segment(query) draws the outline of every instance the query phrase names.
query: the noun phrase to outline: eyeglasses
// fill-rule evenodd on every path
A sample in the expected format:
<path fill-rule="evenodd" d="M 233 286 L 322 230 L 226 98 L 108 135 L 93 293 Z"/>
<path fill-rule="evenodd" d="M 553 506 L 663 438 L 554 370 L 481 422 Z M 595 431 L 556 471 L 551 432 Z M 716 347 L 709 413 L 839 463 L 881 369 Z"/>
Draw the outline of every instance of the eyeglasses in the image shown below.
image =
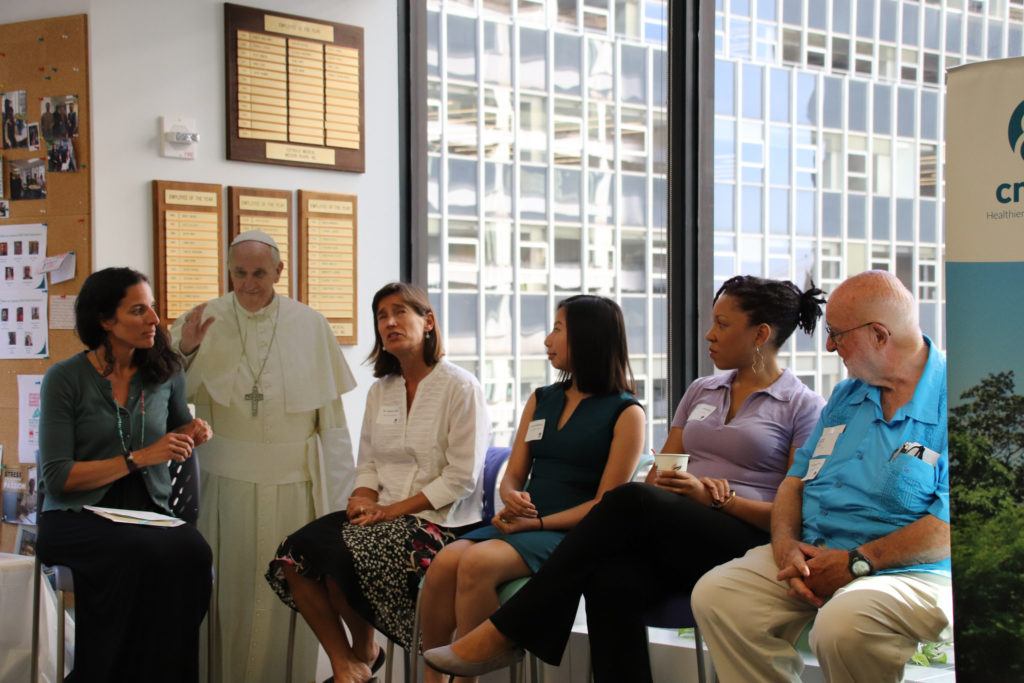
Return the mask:
<path fill-rule="evenodd" d="M 887 328 L 879 322 L 872 321 L 844 330 L 838 331 L 834 331 L 829 325 L 825 324 L 825 331 L 828 337 L 831 341 L 833 345 L 838 346 L 839 342 L 844 335 L 861 328 L 873 325 L 878 325 L 884 329 L 887 334 L 891 334 Z"/>

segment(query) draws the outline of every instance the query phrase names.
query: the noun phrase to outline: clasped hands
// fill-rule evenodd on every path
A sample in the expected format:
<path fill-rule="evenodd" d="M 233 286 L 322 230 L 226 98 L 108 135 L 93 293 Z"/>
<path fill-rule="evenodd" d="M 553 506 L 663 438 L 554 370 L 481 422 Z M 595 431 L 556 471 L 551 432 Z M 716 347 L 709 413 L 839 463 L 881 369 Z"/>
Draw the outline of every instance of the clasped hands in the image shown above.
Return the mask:
<path fill-rule="evenodd" d="M 817 546 L 797 541 L 791 541 L 782 543 L 773 543 L 776 564 L 779 569 L 777 580 L 788 582 L 790 596 L 819 608 L 839 589 L 852 581 L 853 577 L 849 570 L 849 555 L 847 551 Z"/>
<path fill-rule="evenodd" d="M 191 457 L 194 448 L 208 441 L 213 435 L 212 429 L 208 423 L 198 417 L 166 434 L 154 443 L 133 453 L 133 460 L 141 466 L 145 467 L 170 461 L 181 462 Z"/>
<path fill-rule="evenodd" d="M 502 497 L 505 507 L 491 519 L 492 524 L 503 534 L 510 534 L 524 531 L 539 530 L 540 526 L 538 511 L 532 501 L 529 493 L 524 491 L 512 491 L 507 494 L 503 493 Z"/>
<path fill-rule="evenodd" d="M 359 526 L 367 526 L 381 522 L 389 521 L 397 517 L 390 505 L 381 505 L 375 499 L 360 495 L 355 495 L 349 498 L 346 510 L 348 521 L 352 524 Z"/>
<path fill-rule="evenodd" d="M 727 479 L 704 477 L 699 478 L 685 471 L 671 470 L 659 470 L 653 464 L 646 477 L 645 482 L 667 491 L 688 497 L 706 506 L 711 507 L 712 503 L 721 504 L 728 500 L 731 489 Z"/>

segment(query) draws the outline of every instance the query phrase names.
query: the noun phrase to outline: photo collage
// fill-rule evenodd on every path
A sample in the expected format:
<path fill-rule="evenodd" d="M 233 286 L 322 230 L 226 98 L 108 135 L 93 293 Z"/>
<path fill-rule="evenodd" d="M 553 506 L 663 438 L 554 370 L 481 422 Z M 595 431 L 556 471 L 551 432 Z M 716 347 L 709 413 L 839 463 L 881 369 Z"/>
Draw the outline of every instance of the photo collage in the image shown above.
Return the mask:
<path fill-rule="evenodd" d="M 1 127 L 3 154 L 0 158 L 4 180 L 0 185 L 0 220 L 11 216 L 10 201 L 46 199 L 48 190 L 47 174 L 74 172 L 79 169 L 75 144 L 79 133 L 79 111 L 77 95 L 64 95 L 39 98 L 38 108 L 30 106 L 25 90 L 0 92 Z M 21 150 L 40 153 L 26 156 Z"/>

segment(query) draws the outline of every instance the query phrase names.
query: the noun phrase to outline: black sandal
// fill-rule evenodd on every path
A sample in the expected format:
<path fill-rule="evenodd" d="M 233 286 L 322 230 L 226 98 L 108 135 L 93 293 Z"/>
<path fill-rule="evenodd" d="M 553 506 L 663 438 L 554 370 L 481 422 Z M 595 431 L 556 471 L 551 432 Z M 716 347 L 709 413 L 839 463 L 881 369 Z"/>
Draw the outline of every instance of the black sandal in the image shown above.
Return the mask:
<path fill-rule="evenodd" d="M 385 648 L 383 646 L 379 646 L 378 654 L 374 662 L 370 665 L 371 675 L 372 676 L 378 672 L 383 666 L 386 660 Z M 334 683 L 334 678 L 332 675 L 322 683 Z M 370 679 L 374 682 L 375 677 Z"/>

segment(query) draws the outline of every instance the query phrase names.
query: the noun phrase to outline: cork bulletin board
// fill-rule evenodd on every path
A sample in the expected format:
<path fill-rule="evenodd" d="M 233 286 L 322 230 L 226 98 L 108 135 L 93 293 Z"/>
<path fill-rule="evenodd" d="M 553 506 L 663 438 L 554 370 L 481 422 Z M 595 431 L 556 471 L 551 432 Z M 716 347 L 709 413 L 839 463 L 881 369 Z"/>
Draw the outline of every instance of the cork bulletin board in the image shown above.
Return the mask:
<path fill-rule="evenodd" d="M 72 330 L 52 328 L 53 298 L 62 295 L 75 296 L 92 268 L 90 109 L 87 18 L 84 14 L 43 20 L 0 25 L 0 93 L 23 92 L 24 122 L 27 134 L 35 126 L 35 148 L 15 146 L 0 150 L 3 160 L 3 202 L 9 202 L 9 214 L 0 218 L 0 225 L 46 224 L 46 255 L 74 251 L 77 265 L 73 279 L 49 286 L 47 358 L 0 360 L 0 441 L 5 469 L 21 469 L 25 478 L 31 463 L 19 463 L 18 375 L 42 375 L 53 363 L 71 356 L 84 348 Z M 47 168 L 44 197 L 17 199 L 11 195 L 10 168 L 41 158 Z M 45 137 L 38 132 L 46 102 L 65 103 L 65 110 L 76 114 L 75 135 L 69 135 L 59 144 L 50 126 Z M 0 529 L 0 551 L 13 552 L 18 526 L 4 523 Z M 69 156 L 62 163 L 56 151 L 58 143 Z"/>
<path fill-rule="evenodd" d="M 167 326 L 193 307 L 223 294 L 223 279 L 224 247 L 222 225 L 222 185 L 210 184 L 153 180 L 155 294 L 159 315 Z"/>
<path fill-rule="evenodd" d="M 357 344 L 357 266 L 355 257 L 357 253 L 357 197 L 353 195 L 313 192 L 300 190 L 298 194 L 299 210 L 299 299 L 323 315 L 328 321 L 340 344 L 353 345 Z"/>
<path fill-rule="evenodd" d="M 356 172 L 365 170 L 364 99 L 363 84 L 364 58 L 363 28 L 225 3 L 225 35 L 228 159 Z"/>
<path fill-rule="evenodd" d="M 291 243 L 292 211 L 292 191 L 230 186 L 228 199 L 229 243 L 241 232 L 256 229 L 267 233 L 277 242 L 282 260 L 285 264 L 280 280 L 275 287 L 276 292 L 286 297 L 292 297 L 290 282 L 294 267 L 294 251 Z M 228 285 L 231 290 L 230 278 Z"/>

